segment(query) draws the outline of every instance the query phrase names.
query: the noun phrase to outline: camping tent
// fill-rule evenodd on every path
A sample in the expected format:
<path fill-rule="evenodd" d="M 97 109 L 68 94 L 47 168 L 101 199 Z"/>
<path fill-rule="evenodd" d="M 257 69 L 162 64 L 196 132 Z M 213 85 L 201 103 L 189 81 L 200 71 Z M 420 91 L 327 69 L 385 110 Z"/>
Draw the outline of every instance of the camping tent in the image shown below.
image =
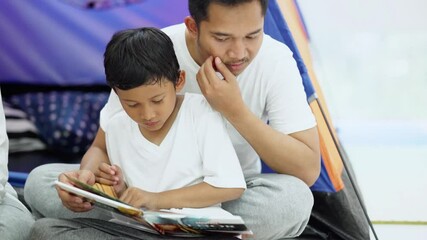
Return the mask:
<path fill-rule="evenodd" d="M 51 148 L 78 156 L 83 152 L 90 142 L 96 129 L 90 122 L 97 122 L 97 116 L 89 113 L 98 112 L 106 100 L 108 93 L 105 83 L 102 65 L 102 55 L 105 44 L 114 32 L 121 29 L 143 26 L 161 27 L 180 22 L 188 14 L 186 0 L 162 1 L 163 0 L 127 1 L 101 0 L 97 1 L 73 0 L 64 0 L 48 1 L 35 0 L 33 1 L 1 1 L 0 6 L 0 31 L 4 34 L 0 41 L 0 72 L 3 94 L 10 105 L 21 108 L 32 122 L 47 149 Z M 351 168 L 334 130 L 318 85 L 310 63 L 306 34 L 301 16 L 294 1 L 286 1 L 280 8 L 276 1 L 270 0 L 265 25 L 265 32 L 278 40 L 287 44 L 293 52 L 299 68 L 309 103 L 318 123 L 322 154 L 322 169 L 320 177 L 312 187 L 315 203 L 311 218 L 303 237 L 313 239 L 369 239 L 368 219 L 351 172 Z M 25 172 L 18 174 L 11 172 L 11 181 L 22 185 L 26 177 Z M 52 107 L 54 102 L 65 102 L 61 107 Z M 294 41 L 291 32 L 299 37 L 298 41 Z M 76 108 L 72 103 L 85 103 Z M 12 159 L 10 165 L 17 166 Z M 81 122 L 89 123 L 82 127 Z M 289 28 L 287 22 L 293 23 Z M 68 146 L 82 146 L 72 148 Z M 264 172 L 270 171 L 267 167 Z"/>

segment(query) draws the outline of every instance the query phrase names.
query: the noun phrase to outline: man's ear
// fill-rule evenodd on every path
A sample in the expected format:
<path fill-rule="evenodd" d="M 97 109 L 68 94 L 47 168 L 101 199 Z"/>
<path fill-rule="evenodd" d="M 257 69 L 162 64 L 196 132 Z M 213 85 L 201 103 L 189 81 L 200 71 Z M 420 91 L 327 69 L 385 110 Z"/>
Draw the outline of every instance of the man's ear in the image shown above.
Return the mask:
<path fill-rule="evenodd" d="M 198 29 L 197 25 L 195 21 L 191 16 L 187 16 L 186 18 L 185 16 L 184 22 L 189 33 L 193 38 L 197 37 L 198 33 Z"/>
<path fill-rule="evenodd" d="M 176 92 L 180 92 L 183 88 L 185 84 L 185 78 L 186 74 L 184 70 L 180 70 L 180 72 L 178 80 L 175 86 Z"/>

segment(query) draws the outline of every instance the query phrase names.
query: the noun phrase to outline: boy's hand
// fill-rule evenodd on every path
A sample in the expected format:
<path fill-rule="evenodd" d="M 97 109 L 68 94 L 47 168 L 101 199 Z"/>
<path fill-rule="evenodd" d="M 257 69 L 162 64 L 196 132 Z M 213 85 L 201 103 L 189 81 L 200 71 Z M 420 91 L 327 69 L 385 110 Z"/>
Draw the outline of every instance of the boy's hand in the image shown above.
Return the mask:
<path fill-rule="evenodd" d="M 110 165 L 106 163 L 102 163 L 99 167 L 98 170 L 95 175 L 96 175 L 96 182 L 107 185 L 113 186 L 114 189 L 117 195 L 120 196 L 126 188 L 122 171 L 120 167 L 116 165 Z"/>
<path fill-rule="evenodd" d="M 146 208 L 152 210 L 157 209 L 156 205 L 157 201 L 158 194 L 156 193 L 148 192 L 135 187 L 131 187 L 127 189 L 126 189 L 122 195 L 121 194 L 120 200 L 128 204 L 137 208 Z"/>
<path fill-rule="evenodd" d="M 85 212 L 91 210 L 93 207 L 91 203 L 84 200 L 84 198 L 73 194 L 56 186 L 56 188 L 58 195 L 62 202 L 64 206 L 72 211 L 77 212 Z M 64 174 L 77 179 L 82 182 L 91 185 L 95 184 L 95 175 L 91 171 L 85 170 L 75 170 L 77 171 L 65 172 L 59 175 L 58 179 L 59 181 L 70 185 L 74 185 Z"/>

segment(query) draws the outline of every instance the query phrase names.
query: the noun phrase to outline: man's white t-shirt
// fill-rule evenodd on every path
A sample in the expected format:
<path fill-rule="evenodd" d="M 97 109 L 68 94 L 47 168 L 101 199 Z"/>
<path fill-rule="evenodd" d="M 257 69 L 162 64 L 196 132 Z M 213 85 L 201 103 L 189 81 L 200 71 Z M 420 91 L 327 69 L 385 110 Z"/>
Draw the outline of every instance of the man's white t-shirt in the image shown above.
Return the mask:
<path fill-rule="evenodd" d="M 180 108 L 175 120 L 166 136 L 160 145 L 153 144 L 142 135 L 137 124 L 124 111 L 120 111 L 104 121 L 103 130 L 105 131 L 107 151 L 111 164 L 116 164 L 121 167 L 127 184 L 151 192 L 160 192 L 197 184 L 203 181 L 215 187 L 226 188 L 246 188 L 246 183 L 236 154 L 225 127 L 224 121 L 220 114 L 212 109 L 206 100 L 202 95 L 187 93 Z"/>
<path fill-rule="evenodd" d="M 292 52 L 286 45 L 279 42 L 264 34 L 262 45 L 257 55 L 250 64 L 237 78 L 242 96 L 245 103 L 254 114 L 265 122 L 269 121 L 269 125 L 273 128 L 283 133 L 288 134 L 308 129 L 316 126 L 316 121 L 308 105 L 304 91 L 301 78 L 295 61 L 292 56 Z M 200 67 L 191 56 L 186 45 L 185 38 L 185 24 L 179 24 L 162 29 L 172 40 L 181 69 L 185 70 L 187 79 L 184 87 L 183 92 L 201 93 L 196 79 L 196 75 Z M 259 157 L 255 151 L 250 145 L 235 129 L 228 121 L 227 124 L 227 129 L 245 175 L 261 173 L 261 165 Z M 112 91 L 108 102 L 104 108 L 104 114 L 103 118 L 107 119 L 116 112 L 123 111 L 116 94 Z M 101 128 L 103 123 L 101 118 Z"/>

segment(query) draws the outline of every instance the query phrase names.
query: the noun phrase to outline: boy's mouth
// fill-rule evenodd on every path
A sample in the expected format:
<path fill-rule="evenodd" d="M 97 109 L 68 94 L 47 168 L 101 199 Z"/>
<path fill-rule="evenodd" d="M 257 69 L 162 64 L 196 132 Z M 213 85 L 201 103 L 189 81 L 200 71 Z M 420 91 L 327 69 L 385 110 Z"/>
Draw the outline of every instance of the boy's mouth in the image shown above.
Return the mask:
<path fill-rule="evenodd" d="M 145 125 L 149 127 L 153 127 L 155 126 L 160 122 L 158 121 L 151 121 L 149 122 L 144 122 L 144 126 Z"/>

